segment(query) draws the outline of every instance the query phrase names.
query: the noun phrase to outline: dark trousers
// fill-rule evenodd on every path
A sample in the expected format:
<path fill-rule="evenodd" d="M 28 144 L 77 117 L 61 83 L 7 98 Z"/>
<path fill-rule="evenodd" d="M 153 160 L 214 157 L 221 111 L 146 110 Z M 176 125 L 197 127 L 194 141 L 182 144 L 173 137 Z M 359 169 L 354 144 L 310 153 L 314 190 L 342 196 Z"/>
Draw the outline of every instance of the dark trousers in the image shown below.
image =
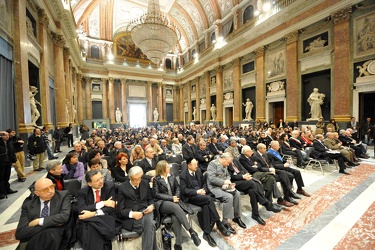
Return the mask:
<path fill-rule="evenodd" d="M 298 169 L 294 169 L 289 167 L 284 170 L 292 174 L 293 175 L 297 185 L 298 189 L 302 188 L 303 186 L 304 188 L 304 184 L 301 173 Z"/>
<path fill-rule="evenodd" d="M 302 154 L 300 150 L 296 150 L 292 152 L 285 153 L 285 155 L 289 155 L 293 156 L 297 158 L 297 166 L 300 167 L 302 166 L 303 158 Z"/>
<path fill-rule="evenodd" d="M 55 144 L 54 153 L 59 153 L 57 152 L 62 151 L 60 149 L 61 143 L 60 139 L 59 139 L 55 141 Z"/>
<path fill-rule="evenodd" d="M 189 197 L 189 203 L 193 204 L 194 205 L 202 207 L 202 224 L 201 226 L 204 233 L 209 234 L 210 234 L 212 230 L 212 226 L 211 225 L 215 222 L 221 221 L 220 220 L 220 218 L 218 214 L 214 203 L 211 196 L 207 195 L 199 195 L 195 196 Z"/>
<path fill-rule="evenodd" d="M 256 172 L 253 174 L 253 178 L 255 178 L 261 181 L 263 185 L 263 188 L 265 192 L 265 196 L 268 200 L 272 202 L 272 196 L 274 188 L 274 186 L 276 183 L 276 176 L 268 172 Z"/>
<path fill-rule="evenodd" d="M 264 191 L 262 185 L 259 183 L 255 181 L 251 180 L 250 181 L 244 180 L 237 180 L 233 182 L 236 184 L 236 189 L 239 191 L 247 193 L 250 197 L 250 202 L 252 209 L 252 213 L 255 215 L 259 215 L 258 206 L 258 202 L 261 204 L 266 204 L 268 201 L 264 195 Z"/>
<path fill-rule="evenodd" d="M 328 158 L 331 159 L 339 160 L 338 161 L 339 167 L 342 172 L 345 168 L 346 169 L 345 161 L 343 155 L 342 157 L 341 153 L 339 154 L 328 154 Z"/>
<path fill-rule="evenodd" d="M 292 185 L 294 176 L 290 173 L 283 170 L 280 170 L 276 169 L 276 181 L 281 183 L 284 193 L 284 197 L 285 199 L 289 199 L 290 195 L 290 190 L 292 190 Z"/>
<path fill-rule="evenodd" d="M 11 166 L 10 162 L 5 162 L 0 165 L 0 194 L 5 194 L 10 191 L 10 186 L 9 181 L 11 173 L 11 169 L 12 165 Z"/>
<path fill-rule="evenodd" d="M 25 249 L 28 250 L 33 250 L 37 249 L 44 250 L 58 250 L 63 236 L 64 230 L 63 226 L 59 228 L 49 228 L 47 229 L 42 231 L 31 238 L 28 242 Z"/>
<path fill-rule="evenodd" d="M 68 141 L 67 139 L 68 147 L 73 147 L 73 134 L 68 134 L 67 137 Z"/>

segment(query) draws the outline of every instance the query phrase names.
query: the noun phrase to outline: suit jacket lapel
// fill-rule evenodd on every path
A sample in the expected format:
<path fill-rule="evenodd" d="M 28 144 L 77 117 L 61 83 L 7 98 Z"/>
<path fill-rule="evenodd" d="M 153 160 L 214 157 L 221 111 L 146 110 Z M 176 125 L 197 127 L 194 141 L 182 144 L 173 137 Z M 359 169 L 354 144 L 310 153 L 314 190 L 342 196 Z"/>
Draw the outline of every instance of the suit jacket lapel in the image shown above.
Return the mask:
<path fill-rule="evenodd" d="M 137 199 L 134 188 L 133 187 L 130 183 L 130 181 L 126 181 L 128 182 L 125 182 L 125 185 L 124 183 L 126 191 L 129 192 L 130 195 L 134 197 L 132 198 L 135 200 L 137 200 Z M 142 195 L 142 189 L 141 191 L 141 197 Z"/>

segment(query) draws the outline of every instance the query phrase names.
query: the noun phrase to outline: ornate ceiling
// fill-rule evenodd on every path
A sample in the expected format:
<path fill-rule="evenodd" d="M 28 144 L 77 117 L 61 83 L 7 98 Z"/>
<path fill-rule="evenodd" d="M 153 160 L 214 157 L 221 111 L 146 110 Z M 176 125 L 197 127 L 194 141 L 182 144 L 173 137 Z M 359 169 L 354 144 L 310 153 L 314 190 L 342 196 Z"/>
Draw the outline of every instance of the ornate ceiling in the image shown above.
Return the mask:
<path fill-rule="evenodd" d="M 77 24 L 77 28 L 82 30 L 89 37 L 96 39 L 111 41 L 118 35 L 125 31 L 128 22 L 146 12 L 147 12 L 147 0 L 72 0 L 71 5 L 74 17 Z M 232 8 L 244 0 L 159 0 L 161 11 L 167 14 L 180 30 L 182 35 L 179 44 L 179 48 L 182 52 L 204 36 L 205 31 L 214 25 L 216 20 L 221 20 L 232 13 Z M 246 0 L 248 2 L 253 2 L 250 0 Z"/>

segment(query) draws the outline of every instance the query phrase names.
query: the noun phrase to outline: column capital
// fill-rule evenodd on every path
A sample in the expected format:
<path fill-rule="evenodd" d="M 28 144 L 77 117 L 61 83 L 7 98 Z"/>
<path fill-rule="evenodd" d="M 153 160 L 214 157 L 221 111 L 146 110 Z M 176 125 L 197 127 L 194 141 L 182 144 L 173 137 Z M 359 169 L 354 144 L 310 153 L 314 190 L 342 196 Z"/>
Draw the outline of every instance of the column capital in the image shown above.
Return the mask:
<path fill-rule="evenodd" d="M 83 79 L 83 75 L 79 73 L 77 73 L 76 77 L 77 75 L 77 80 L 82 80 Z"/>
<path fill-rule="evenodd" d="M 101 78 L 103 84 L 105 84 L 106 83 L 108 79 L 106 78 Z"/>
<path fill-rule="evenodd" d="M 48 28 L 49 23 L 49 19 L 44 9 L 38 9 L 38 15 L 40 24 L 41 23 L 46 27 L 44 28 Z"/>
<path fill-rule="evenodd" d="M 299 31 L 297 30 L 298 31 L 294 31 L 289 33 L 284 36 L 284 37 L 289 45 L 290 42 L 291 43 L 296 42 L 298 41 L 298 37 Z"/>
<path fill-rule="evenodd" d="M 239 58 L 235 58 L 232 62 L 233 62 L 233 66 L 238 66 L 240 63 L 240 59 Z"/>
<path fill-rule="evenodd" d="M 216 67 L 215 68 L 216 73 L 219 73 L 223 71 L 223 67 L 220 65 Z"/>
<path fill-rule="evenodd" d="M 263 56 L 265 51 L 265 47 L 263 46 L 260 47 L 256 49 L 255 48 L 255 52 L 256 56 Z"/>
<path fill-rule="evenodd" d="M 70 55 L 70 49 L 65 47 L 63 49 L 64 55 L 65 57 L 69 57 Z"/>
<path fill-rule="evenodd" d="M 334 24 L 338 24 L 342 22 L 350 20 L 351 15 L 352 11 L 352 6 L 348 6 L 331 14 L 331 18 L 333 19 Z"/>
<path fill-rule="evenodd" d="M 120 80 L 122 84 L 126 84 L 127 79 L 125 78 L 121 78 Z"/>
<path fill-rule="evenodd" d="M 114 79 L 115 80 L 113 77 L 109 77 L 108 80 L 110 83 L 114 83 Z"/>
<path fill-rule="evenodd" d="M 63 47 L 64 46 L 66 42 L 63 36 L 64 35 L 57 34 L 53 32 L 51 32 L 53 43 L 54 41 L 54 45 L 61 47 Z"/>
<path fill-rule="evenodd" d="M 91 77 L 85 76 L 84 78 L 86 83 L 89 83 L 91 81 Z"/>

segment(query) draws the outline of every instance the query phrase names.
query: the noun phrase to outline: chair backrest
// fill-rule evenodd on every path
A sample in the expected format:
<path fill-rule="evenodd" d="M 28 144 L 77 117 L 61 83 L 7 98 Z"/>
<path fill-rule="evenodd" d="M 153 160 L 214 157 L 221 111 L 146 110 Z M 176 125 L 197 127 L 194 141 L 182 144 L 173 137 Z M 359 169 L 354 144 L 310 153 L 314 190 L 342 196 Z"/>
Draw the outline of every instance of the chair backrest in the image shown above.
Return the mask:
<path fill-rule="evenodd" d="M 78 192 L 81 188 L 81 182 L 79 180 L 75 179 L 67 179 L 69 180 L 64 180 L 64 189 L 69 191 L 69 193 L 73 196 L 77 196 Z"/>
<path fill-rule="evenodd" d="M 174 154 L 170 156 L 167 160 L 168 163 L 174 163 L 181 164 L 183 160 L 183 156 L 179 154 L 175 155 L 177 154 Z"/>
<path fill-rule="evenodd" d="M 175 163 L 170 163 L 168 164 L 170 168 L 170 173 L 172 174 L 176 177 L 178 177 L 180 173 L 180 171 L 179 164 Z"/>
<path fill-rule="evenodd" d="M 103 159 L 107 160 L 108 163 L 109 159 L 109 156 L 102 156 L 101 159 Z"/>
<path fill-rule="evenodd" d="M 306 147 L 305 150 L 306 156 L 309 157 L 310 157 L 311 152 L 315 149 L 312 147 Z"/>
<path fill-rule="evenodd" d="M 182 161 L 180 165 L 180 168 L 181 172 L 185 170 L 186 168 L 187 170 L 187 165 L 186 161 Z"/>
<path fill-rule="evenodd" d="M 133 166 L 139 166 L 139 162 L 142 160 L 136 160 L 133 162 Z"/>

